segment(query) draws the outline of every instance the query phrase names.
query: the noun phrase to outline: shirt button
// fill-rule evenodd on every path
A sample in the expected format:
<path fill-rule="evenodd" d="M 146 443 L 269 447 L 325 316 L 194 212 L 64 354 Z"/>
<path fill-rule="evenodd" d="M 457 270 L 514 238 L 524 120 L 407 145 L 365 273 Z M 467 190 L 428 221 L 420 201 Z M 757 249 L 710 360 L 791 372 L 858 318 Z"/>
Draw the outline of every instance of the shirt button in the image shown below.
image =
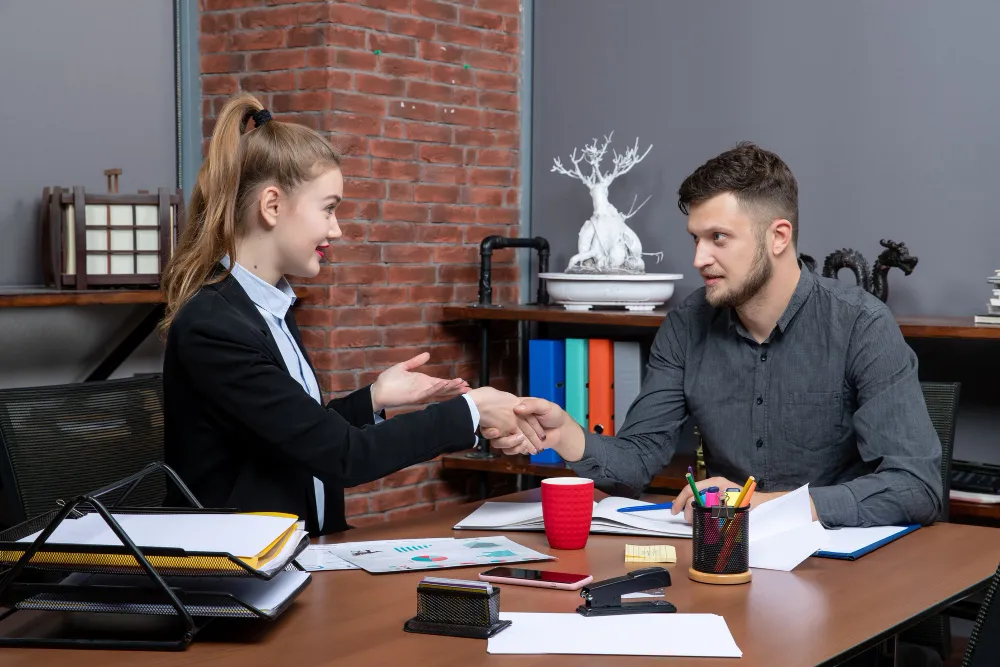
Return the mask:
<path fill-rule="evenodd" d="M 763 402 L 763 398 L 760 396 L 759 395 L 756 399 L 756 403 L 757 405 L 761 405 Z"/>
<path fill-rule="evenodd" d="M 767 352 L 763 352 L 760 358 L 762 362 L 765 362 L 767 359 Z"/>
<path fill-rule="evenodd" d="M 759 448 L 763 447 L 764 443 L 762 438 L 758 438 L 756 442 L 756 446 Z"/>

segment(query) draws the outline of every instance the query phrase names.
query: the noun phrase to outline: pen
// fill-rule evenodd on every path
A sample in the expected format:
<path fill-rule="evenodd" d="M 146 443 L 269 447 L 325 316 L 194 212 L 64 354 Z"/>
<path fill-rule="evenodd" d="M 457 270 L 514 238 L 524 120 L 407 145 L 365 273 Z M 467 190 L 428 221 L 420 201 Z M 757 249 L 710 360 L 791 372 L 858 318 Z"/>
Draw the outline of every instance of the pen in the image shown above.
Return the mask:
<path fill-rule="evenodd" d="M 694 496 L 694 502 L 698 504 L 701 507 L 705 507 L 705 504 L 701 497 L 693 479 L 693 475 L 689 472 L 685 476 L 689 484 Z"/>
<path fill-rule="evenodd" d="M 668 502 L 666 503 L 637 506 L 632 506 L 620 508 L 617 510 L 618 512 L 627 513 L 665 509 L 671 509 L 673 505 L 673 502 Z M 705 490 L 699 492 L 700 497 L 705 495 Z"/>
<path fill-rule="evenodd" d="M 638 512 L 652 510 L 668 509 L 672 508 L 673 504 L 672 502 L 667 502 L 667 503 L 638 506 L 633 506 L 620 508 L 616 511 L 624 513 Z"/>

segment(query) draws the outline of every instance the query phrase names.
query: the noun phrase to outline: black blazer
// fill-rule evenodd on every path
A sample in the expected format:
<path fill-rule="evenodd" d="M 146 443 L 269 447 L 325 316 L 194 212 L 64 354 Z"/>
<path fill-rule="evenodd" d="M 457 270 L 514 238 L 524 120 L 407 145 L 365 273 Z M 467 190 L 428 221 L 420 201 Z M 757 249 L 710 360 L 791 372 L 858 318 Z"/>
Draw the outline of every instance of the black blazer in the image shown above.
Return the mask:
<path fill-rule="evenodd" d="M 369 385 L 323 406 L 315 401 L 288 372 L 266 322 L 236 279 L 229 275 L 221 282 L 204 287 L 180 309 L 168 333 L 164 364 L 165 458 L 205 507 L 234 507 L 244 511 L 282 511 L 304 518 L 311 533 L 319 535 L 313 477 L 323 480 L 325 488 L 324 534 L 349 528 L 344 516 L 343 488 L 365 483 L 446 452 L 471 447 L 475 442 L 470 406 L 461 396 L 374 425 Z M 305 351 L 290 308 L 285 320 L 300 347 Z M 182 504 L 176 494 L 169 494 L 168 504 Z"/>

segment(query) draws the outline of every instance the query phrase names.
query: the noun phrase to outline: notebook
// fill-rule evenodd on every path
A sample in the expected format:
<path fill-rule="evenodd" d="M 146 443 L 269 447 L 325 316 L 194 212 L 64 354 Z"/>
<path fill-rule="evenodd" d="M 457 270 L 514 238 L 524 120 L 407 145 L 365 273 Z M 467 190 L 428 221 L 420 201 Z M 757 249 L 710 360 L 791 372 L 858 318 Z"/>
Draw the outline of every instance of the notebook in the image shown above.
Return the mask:
<path fill-rule="evenodd" d="M 608 497 L 594 504 L 591 533 L 600 533 L 649 536 L 692 537 L 692 527 L 684 521 L 683 514 L 672 515 L 670 510 L 656 510 L 634 513 L 621 513 L 616 510 L 623 507 L 644 505 L 651 503 L 618 497 Z M 457 530 L 463 529 L 474 530 L 545 531 L 541 503 L 486 502 L 453 527 Z"/>
<path fill-rule="evenodd" d="M 814 553 L 815 556 L 848 560 L 855 560 L 891 542 L 920 528 L 919 524 L 905 526 L 895 526 L 860 528 L 851 527 L 825 531 L 826 535 L 826 543 L 824 548 Z"/>

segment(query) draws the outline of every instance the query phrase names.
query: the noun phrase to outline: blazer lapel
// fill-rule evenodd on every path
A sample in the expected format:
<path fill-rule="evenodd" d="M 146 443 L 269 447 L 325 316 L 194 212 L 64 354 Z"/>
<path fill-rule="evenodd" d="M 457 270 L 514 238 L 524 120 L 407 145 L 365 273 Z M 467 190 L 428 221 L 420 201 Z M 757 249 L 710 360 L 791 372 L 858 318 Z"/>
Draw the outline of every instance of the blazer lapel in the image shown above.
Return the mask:
<path fill-rule="evenodd" d="M 315 376 L 315 370 L 313 367 L 310 356 L 307 351 L 303 343 L 303 341 L 292 312 L 294 306 L 288 310 L 285 317 L 285 322 L 294 339 L 307 363 Z"/>
<path fill-rule="evenodd" d="M 259 331 L 266 347 L 273 357 L 275 362 L 287 373 L 288 371 L 276 342 L 274 341 L 267 323 L 263 318 L 256 306 L 239 283 L 230 273 L 222 281 L 206 286 L 209 288 L 214 289 L 246 318 L 251 326 Z M 292 334 L 298 337 L 297 328 Z"/>

